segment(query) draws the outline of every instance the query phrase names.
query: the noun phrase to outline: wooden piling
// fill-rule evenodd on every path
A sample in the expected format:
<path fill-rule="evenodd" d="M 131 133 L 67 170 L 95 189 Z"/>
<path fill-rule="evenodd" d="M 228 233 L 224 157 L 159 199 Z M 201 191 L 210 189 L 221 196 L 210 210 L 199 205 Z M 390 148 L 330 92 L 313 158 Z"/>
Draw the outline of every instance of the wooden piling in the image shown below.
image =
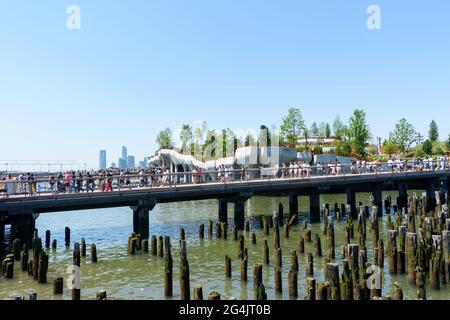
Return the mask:
<path fill-rule="evenodd" d="M 211 292 L 210 294 L 209 292 L 208 299 L 208 300 L 212 300 L 212 301 L 216 300 L 217 301 L 221 300 L 221 297 L 219 293 L 217 292 Z"/>
<path fill-rule="evenodd" d="M 187 256 L 186 245 L 186 241 L 184 240 L 185 241 L 180 241 L 180 284 L 181 300 L 190 300 L 190 289 L 189 270 L 189 266 Z"/>
<path fill-rule="evenodd" d="M 204 230 L 205 226 L 204 224 L 200 224 L 199 227 L 199 239 L 204 239 Z"/>
<path fill-rule="evenodd" d="M 164 292 L 166 297 L 172 297 L 173 293 L 173 262 L 172 255 L 169 251 L 168 255 L 167 253 L 165 259 L 164 280 Z"/>
<path fill-rule="evenodd" d="M 254 233 L 252 233 L 251 238 L 251 243 L 255 245 L 256 245 L 257 241 L 256 240 L 256 234 Z"/>
<path fill-rule="evenodd" d="M 314 246 L 314 255 L 317 257 L 322 257 L 322 252 L 320 236 L 317 234 L 315 234 L 314 237 L 314 242 L 313 240 Z"/>
<path fill-rule="evenodd" d="M 328 263 L 327 266 L 327 273 L 326 278 L 328 282 L 329 280 L 331 291 L 331 300 L 341 300 L 340 285 L 339 272 L 339 268 L 337 263 Z"/>
<path fill-rule="evenodd" d="M 288 274 L 288 293 L 289 299 L 294 300 L 296 300 L 298 297 L 298 273 L 292 268 L 290 268 L 290 270 Z"/>
<path fill-rule="evenodd" d="M 46 230 L 45 237 L 45 248 L 48 249 L 50 248 L 51 233 L 50 230 Z"/>
<path fill-rule="evenodd" d="M 327 226 L 327 253 L 328 251 L 327 257 L 330 259 L 335 259 L 335 243 L 334 228 L 333 221 L 330 219 Z"/>
<path fill-rule="evenodd" d="M 240 280 L 243 282 L 247 282 L 248 277 L 247 276 L 247 263 L 248 265 L 247 257 L 244 257 L 240 262 Z"/>
<path fill-rule="evenodd" d="M 40 284 L 44 284 L 47 283 L 48 260 L 49 258 L 46 252 L 42 251 L 41 250 L 39 259 L 38 276 L 38 281 Z"/>
<path fill-rule="evenodd" d="M 265 285 L 264 287 L 263 283 L 260 283 L 258 288 L 257 289 L 257 294 L 256 292 L 257 300 L 262 301 L 263 301 L 267 300 L 267 296 L 265 290 Z"/>
<path fill-rule="evenodd" d="M 254 264 L 253 267 L 253 283 L 254 289 L 260 288 L 259 287 L 261 283 L 262 285 L 262 265 L 260 264 Z"/>
<path fill-rule="evenodd" d="M 305 252 L 305 244 L 303 236 L 299 236 L 297 243 L 297 252 L 300 254 L 304 254 Z"/>
<path fill-rule="evenodd" d="M 21 243 L 20 239 L 14 239 L 12 246 L 13 250 L 14 258 L 16 261 L 20 261 L 21 257 Z"/>
<path fill-rule="evenodd" d="M 29 257 L 28 248 L 27 244 L 24 244 L 23 247 L 21 254 L 21 270 L 23 271 L 27 271 L 28 269 L 28 263 Z"/>
<path fill-rule="evenodd" d="M 306 293 L 305 300 L 313 301 L 316 300 L 316 280 L 313 278 L 312 277 L 308 277 L 306 280 Z"/>
<path fill-rule="evenodd" d="M 202 286 L 200 285 L 196 285 L 194 288 L 194 292 L 193 296 L 195 301 L 199 301 L 203 300 L 203 293 Z"/>
<path fill-rule="evenodd" d="M 281 248 L 277 248 L 275 251 L 275 265 L 281 267 L 282 267 L 282 252 Z"/>
<path fill-rule="evenodd" d="M 157 256 L 157 238 L 154 234 L 151 238 L 151 244 L 150 249 L 152 257 L 153 256 Z"/>
<path fill-rule="evenodd" d="M 231 259 L 228 255 L 225 255 L 225 275 L 227 278 L 231 278 L 232 276 Z"/>
<path fill-rule="evenodd" d="M 244 244 L 245 246 L 244 240 L 244 236 L 242 235 L 239 236 L 238 251 L 238 255 L 237 253 L 238 258 L 242 259 L 244 256 Z"/>
<path fill-rule="evenodd" d="M 269 255 L 269 249 L 267 240 L 264 240 L 263 249 L 263 260 L 264 264 L 270 264 Z"/>
<path fill-rule="evenodd" d="M 208 236 L 210 239 L 213 235 L 213 221 L 209 220 L 208 223 Z"/>
<path fill-rule="evenodd" d="M 81 241 L 81 255 L 82 257 L 86 257 L 86 243 L 84 238 L 82 238 Z"/>
<path fill-rule="evenodd" d="M 244 228 L 246 233 L 250 232 L 250 221 L 247 219 L 245 222 L 245 226 Z"/>
<path fill-rule="evenodd" d="M 73 265 L 80 267 L 81 258 L 80 255 L 80 246 L 78 242 L 77 241 L 74 245 L 73 254 Z"/>
<path fill-rule="evenodd" d="M 282 294 L 282 278 L 281 267 L 277 266 L 275 266 L 274 270 L 274 274 L 275 292 L 278 293 Z"/>
<path fill-rule="evenodd" d="M 306 276 L 312 277 L 314 274 L 313 256 L 312 253 L 308 252 L 307 256 L 306 265 L 305 270 L 306 268 Z"/>
<path fill-rule="evenodd" d="M 421 268 L 417 267 L 416 270 L 416 279 L 417 295 L 417 299 L 421 300 L 425 300 L 427 299 L 426 294 L 426 283 L 425 273 Z"/>
<path fill-rule="evenodd" d="M 290 257 L 291 267 L 297 272 L 299 271 L 299 267 L 297 254 L 296 250 L 292 250 L 290 253 Z"/>
<path fill-rule="evenodd" d="M 148 239 L 142 239 L 141 242 L 141 247 L 144 253 L 148 253 L 149 251 L 149 246 Z"/>
<path fill-rule="evenodd" d="M 65 227 L 65 245 L 66 247 L 70 247 L 70 229 L 69 227 Z"/>
<path fill-rule="evenodd" d="M 286 239 L 289 239 L 290 227 L 289 223 L 287 220 L 284 225 L 284 234 Z"/>
<path fill-rule="evenodd" d="M 102 291 L 98 291 L 96 295 L 96 300 L 100 300 L 99 301 L 103 300 L 107 300 L 107 291 L 105 290 L 100 290 Z"/>
<path fill-rule="evenodd" d="M 164 257 L 164 238 L 161 236 L 159 236 L 158 241 L 158 254 L 160 258 Z"/>
<path fill-rule="evenodd" d="M 96 246 L 95 244 L 91 244 L 90 248 L 90 252 L 91 262 L 93 263 L 97 263 L 98 259 L 97 258 L 97 251 Z M 148 248 L 148 242 L 147 244 L 147 250 Z"/>
<path fill-rule="evenodd" d="M 185 239 L 185 232 L 184 228 L 180 228 L 179 231 L 179 236 L 181 241 L 184 241 Z"/>
<path fill-rule="evenodd" d="M 398 283 L 399 282 L 395 282 L 393 283 L 392 296 L 392 300 L 403 300 L 403 291 L 401 287 Z"/>
<path fill-rule="evenodd" d="M 57 247 L 57 240 L 55 239 L 53 239 L 52 244 L 52 250 L 55 251 L 56 251 Z"/>
<path fill-rule="evenodd" d="M 233 241 L 237 241 L 238 239 L 238 230 L 237 225 L 234 224 L 232 227 L 232 231 Z"/>

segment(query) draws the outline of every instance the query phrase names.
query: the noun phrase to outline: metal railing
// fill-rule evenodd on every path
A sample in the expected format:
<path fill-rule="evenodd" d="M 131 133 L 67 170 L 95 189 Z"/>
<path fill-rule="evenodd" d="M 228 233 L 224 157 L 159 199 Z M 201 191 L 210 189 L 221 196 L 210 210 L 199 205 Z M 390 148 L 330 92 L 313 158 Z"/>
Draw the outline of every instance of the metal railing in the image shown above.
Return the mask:
<path fill-rule="evenodd" d="M 311 166 L 303 163 L 297 166 L 285 166 L 264 168 L 226 169 L 170 173 L 155 171 L 151 173 L 147 172 L 138 172 L 129 174 L 95 173 L 88 175 L 56 175 L 29 180 L 24 175 L 0 181 L 0 191 L 4 197 L 20 197 L 82 193 L 98 193 L 119 191 L 166 188 L 171 187 L 203 185 L 216 184 L 234 184 L 261 181 L 280 181 L 284 180 L 305 181 L 329 177 L 341 177 L 363 175 L 396 174 L 430 172 L 450 172 L 450 161 L 446 159 L 430 161 L 426 160 L 418 161 L 386 162 L 342 164 L 317 165 Z"/>

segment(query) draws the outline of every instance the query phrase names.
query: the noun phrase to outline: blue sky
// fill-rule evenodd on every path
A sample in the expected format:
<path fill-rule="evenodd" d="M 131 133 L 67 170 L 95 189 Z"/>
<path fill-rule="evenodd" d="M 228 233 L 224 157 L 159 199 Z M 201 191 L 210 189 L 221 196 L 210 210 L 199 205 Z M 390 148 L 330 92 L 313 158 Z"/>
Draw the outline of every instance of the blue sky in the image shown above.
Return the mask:
<path fill-rule="evenodd" d="M 450 25 L 449 20 L 450 2 L 433 0 L 417 2 L 410 1 L 352 0 L 297 1 L 212 0 L 110 1 L 96 0 L 46 1 L 0 0 L 0 116 L 2 120 L 2 145 L 0 159 L 46 159 L 77 160 L 95 168 L 98 164 L 98 150 L 107 149 L 108 162 L 117 161 L 122 144 L 139 160 L 156 149 L 155 139 L 157 132 L 167 127 L 178 128 L 181 124 L 204 120 L 213 128 L 255 128 L 262 124 L 279 124 L 288 107 L 300 107 L 307 123 L 333 120 L 338 113 L 345 121 L 355 107 L 366 109 L 373 136 L 387 137 L 399 118 L 406 117 L 422 134 L 426 134 L 431 118 L 438 122 L 442 137 L 450 133 L 448 115 L 450 100 Z M 367 7 L 373 3 L 381 8 L 382 30 L 367 30 Z M 66 26 L 67 8 L 72 3 L 81 8 L 81 29 L 69 31 Z"/>

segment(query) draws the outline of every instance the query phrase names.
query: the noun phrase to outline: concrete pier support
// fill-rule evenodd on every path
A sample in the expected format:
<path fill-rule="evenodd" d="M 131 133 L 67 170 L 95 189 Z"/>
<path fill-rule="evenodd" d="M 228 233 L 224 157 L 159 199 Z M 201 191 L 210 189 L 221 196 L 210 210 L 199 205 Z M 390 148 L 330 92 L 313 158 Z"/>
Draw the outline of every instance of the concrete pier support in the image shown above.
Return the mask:
<path fill-rule="evenodd" d="M 321 210 L 320 203 L 320 194 L 318 193 L 314 193 L 310 195 L 310 219 L 311 223 L 314 222 L 320 222 L 320 214 Z"/>
<path fill-rule="evenodd" d="M 133 211 L 133 233 L 140 234 L 142 239 L 149 239 L 149 212 L 156 206 L 156 201 L 150 201 L 139 201 L 137 205 L 131 207 Z"/>
<path fill-rule="evenodd" d="M 382 187 L 380 186 L 376 186 L 372 193 L 374 200 L 374 205 L 378 207 L 378 216 L 382 216 L 383 214 L 383 204 L 382 191 Z"/>
<path fill-rule="evenodd" d="M 238 230 L 242 230 L 244 229 L 245 213 L 245 200 L 239 198 L 235 204 L 234 211 L 234 222 Z"/>
<path fill-rule="evenodd" d="M 290 194 L 289 197 L 289 220 L 295 215 L 297 214 L 298 216 L 298 195 L 296 194 Z"/>
<path fill-rule="evenodd" d="M 351 209 L 351 214 L 353 218 L 357 217 L 358 212 L 357 214 L 356 201 L 356 194 L 355 190 L 351 189 L 352 188 L 347 188 L 346 191 L 347 205 L 349 205 Z"/>
<path fill-rule="evenodd" d="M 26 214 L 22 215 L 15 215 L 10 217 L 11 227 L 11 239 L 17 239 L 15 238 L 21 239 L 22 243 L 26 243 L 30 247 L 31 247 L 33 235 L 35 230 L 35 217 L 31 214 Z"/>
<path fill-rule="evenodd" d="M 403 183 L 398 185 L 399 196 L 398 201 L 399 199 L 398 204 L 400 208 L 399 210 L 400 210 L 401 212 L 402 208 L 407 208 L 408 204 L 408 198 L 407 189 L 407 185 Z"/>
<path fill-rule="evenodd" d="M 220 199 L 218 200 L 219 212 L 218 211 L 219 219 L 218 217 L 220 223 L 221 222 L 227 223 L 228 219 L 228 204 L 226 199 Z"/>

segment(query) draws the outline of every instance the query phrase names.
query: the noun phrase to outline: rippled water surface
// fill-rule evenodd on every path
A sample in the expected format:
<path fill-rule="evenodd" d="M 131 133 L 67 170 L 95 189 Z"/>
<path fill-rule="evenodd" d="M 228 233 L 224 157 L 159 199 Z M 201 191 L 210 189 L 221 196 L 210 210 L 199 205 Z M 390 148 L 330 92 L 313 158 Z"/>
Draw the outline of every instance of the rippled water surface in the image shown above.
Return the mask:
<path fill-rule="evenodd" d="M 86 258 L 82 258 L 81 267 L 81 299 L 94 299 L 98 290 L 106 290 L 110 299 L 165 299 L 163 285 L 164 259 L 142 253 L 132 256 L 127 255 L 127 239 L 132 230 L 132 211 L 128 208 L 109 209 L 41 214 L 35 223 L 41 237 L 45 238 L 45 230 L 51 230 L 51 239 L 56 239 L 58 244 L 56 252 L 49 250 L 49 259 L 48 284 L 39 284 L 19 269 L 19 263 L 15 263 L 14 279 L 10 280 L 2 278 L 0 282 L 0 299 L 10 299 L 36 291 L 39 299 L 70 299 L 71 295 L 66 288 L 63 296 L 54 296 L 52 282 L 55 277 L 62 276 L 66 282 L 68 276 L 67 269 L 72 263 L 72 251 L 64 247 L 64 228 L 68 225 L 71 229 L 71 244 L 85 237 L 88 251 Z M 271 262 L 270 266 L 263 265 L 263 279 L 269 299 L 287 299 L 287 275 L 290 265 L 289 252 L 296 249 L 296 243 L 300 233 L 300 225 L 292 228 L 289 239 L 285 239 L 281 228 L 281 244 L 283 255 L 283 295 L 274 294 L 273 270 L 274 266 L 273 238 L 272 234 L 266 237 L 259 228 L 258 216 L 262 214 L 268 215 L 277 210 L 279 201 L 283 202 L 285 214 L 288 210 L 288 198 L 273 198 L 255 197 L 246 202 L 246 214 L 251 222 L 251 232 L 256 232 L 257 244 L 253 246 L 250 241 L 250 234 L 244 233 L 246 246 L 249 254 L 247 283 L 241 283 L 239 279 L 239 260 L 237 256 L 237 242 L 232 242 L 231 229 L 227 240 L 215 239 L 215 229 L 212 240 L 207 237 L 207 220 L 217 221 L 217 201 L 213 200 L 165 204 L 158 204 L 150 214 L 150 235 L 170 236 L 173 247 L 174 267 L 174 299 L 179 299 L 178 262 L 178 249 L 179 227 L 185 227 L 190 269 L 191 289 L 197 284 L 202 285 L 204 295 L 212 291 L 219 291 L 223 298 L 253 299 L 252 267 L 254 263 L 262 263 L 262 243 L 265 238 L 269 243 Z M 388 272 L 383 273 L 383 294 L 388 293 L 393 281 L 398 281 L 403 288 L 405 298 L 416 299 L 416 289 L 406 284 L 406 275 L 391 276 Z M 343 244 L 345 222 L 336 222 L 336 256 L 341 272 L 340 249 Z M 300 298 L 304 297 L 306 279 L 305 270 L 305 255 L 301 254 L 298 258 L 300 267 L 298 281 Z M 431 290 L 427 284 L 427 294 L 430 299 L 450 299 L 450 285 L 444 286 L 439 291 Z M 321 203 L 330 203 L 330 208 L 334 208 L 334 203 L 345 203 L 345 195 L 321 196 Z M 224 258 L 226 254 L 233 256 L 232 268 L 233 272 L 232 279 L 226 279 L 224 272 Z M 314 257 L 315 277 L 317 281 L 323 280 L 323 268 L 322 259 Z M 308 219 L 309 198 L 299 197 L 300 210 L 305 213 L 299 219 Z M 90 243 L 96 243 L 98 254 L 98 264 L 90 263 L 89 248 Z M 312 224 L 312 233 L 319 233 L 322 241 L 322 251 L 326 254 L 326 238 L 322 236 L 321 224 Z M 205 223 L 205 240 L 198 240 L 198 225 Z M 369 262 L 373 261 L 372 242 L 369 237 L 367 241 Z M 369 194 L 358 194 L 356 200 L 368 204 Z M 384 216 L 380 228 L 380 236 L 384 238 L 386 233 Z M 232 223 L 233 205 L 229 205 L 230 226 Z M 306 243 L 306 252 L 313 251 L 312 243 Z M 385 258 L 385 271 L 387 270 L 387 262 Z"/>

